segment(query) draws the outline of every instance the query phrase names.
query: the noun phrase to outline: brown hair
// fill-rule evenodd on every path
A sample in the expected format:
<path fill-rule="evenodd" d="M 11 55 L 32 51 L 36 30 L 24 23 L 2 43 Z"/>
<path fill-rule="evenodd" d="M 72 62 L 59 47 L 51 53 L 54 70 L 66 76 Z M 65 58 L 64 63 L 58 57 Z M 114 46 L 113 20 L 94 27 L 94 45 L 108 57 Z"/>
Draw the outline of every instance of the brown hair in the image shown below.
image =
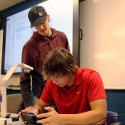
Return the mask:
<path fill-rule="evenodd" d="M 48 79 L 52 77 L 60 77 L 65 75 L 69 73 L 75 74 L 77 69 L 77 66 L 75 62 L 72 54 L 67 50 L 63 48 L 57 48 L 53 50 L 49 52 L 49 53 L 46 57 L 44 61 L 43 68 L 43 75 L 45 79 Z"/>

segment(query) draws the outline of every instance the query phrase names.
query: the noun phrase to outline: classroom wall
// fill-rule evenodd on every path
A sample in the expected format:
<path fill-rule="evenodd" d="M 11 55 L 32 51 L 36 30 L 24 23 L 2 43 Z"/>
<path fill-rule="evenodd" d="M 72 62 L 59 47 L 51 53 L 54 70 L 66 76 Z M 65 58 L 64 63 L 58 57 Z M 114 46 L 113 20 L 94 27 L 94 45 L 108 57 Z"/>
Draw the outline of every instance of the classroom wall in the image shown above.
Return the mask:
<path fill-rule="evenodd" d="M 124 109 L 125 103 L 124 99 L 125 97 L 125 91 L 123 90 L 114 90 L 108 89 L 110 90 L 106 90 L 107 95 L 108 99 L 107 97 L 108 105 L 108 110 L 112 110 L 118 112 L 120 114 L 124 114 L 125 112 L 125 107 Z M 83 62 L 84 61 L 83 52 L 87 51 L 86 50 L 82 41 L 80 43 L 80 51 L 81 49 L 80 53 L 81 57 L 80 55 L 80 65 L 82 66 L 84 65 Z M 4 31 L 0 30 L 0 63 L 1 61 L 1 57 L 2 51 L 1 47 L 2 47 L 3 36 L 3 32 Z M 10 81 L 11 84 L 19 84 L 19 76 L 13 76 Z M 34 0 L 29 2 L 31 2 L 32 3 L 27 2 L 26 4 L 29 6 L 34 3 Z M 82 1 L 80 4 L 80 13 L 84 12 L 82 10 Z M 125 122 L 125 117 L 121 117 L 120 119 L 124 124 Z M 84 20 L 84 17 L 82 16 L 83 17 L 82 20 L 80 15 L 80 19 L 81 21 Z M 25 8 L 23 4 L 22 3 L 21 7 L 24 7 Z M 35 1 L 39 2 L 39 0 L 35 0 Z M 9 13 L 7 10 L 6 13 L 6 14 Z M 82 27 L 84 30 L 84 25 Z M 13 9 L 11 10 L 13 11 L 15 10 Z M 12 12 L 10 10 L 10 12 L 11 14 Z M 90 20 L 88 17 L 88 21 Z M 2 77 L 1 74 L 0 77 Z M 84 33 L 83 36 L 84 38 Z M 0 65 L 1 67 L 1 62 Z M 88 0 L 90 1 L 92 0 Z M 20 9 L 20 5 L 19 7 Z M 90 52 L 91 54 L 91 51 Z"/>
<path fill-rule="evenodd" d="M 124 46 L 125 38 L 125 31 L 124 33 L 125 25 L 125 13 L 124 15 L 125 9 L 125 1 L 123 0 L 87 0 L 80 3 L 80 27 L 83 31 L 83 40 L 80 41 L 80 65 L 84 67 L 90 67 L 95 69 L 99 72 L 102 77 L 106 90 L 108 106 L 108 110 L 111 110 L 119 113 L 120 114 L 125 114 L 125 107 L 124 109 L 125 103 L 124 99 L 125 97 L 125 81 L 124 77 L 125 67 L 123 62 L 124 62 L 125 51 L 125 44 Z M 119 119 L 124 125 L 125 123 L 125 116 L 123 116 L 119 117 Z M 118 63 L 118 62 L 122 62 L 123 63 Z"/>
<path fill-rule="evenodd" d="M 23 2 L 18 5 L 19 6 L 16 5 L 10 8 L 12 9 L 9 9 L 9 8 L 4 11 L 0 12 L 0 14 L 4 16 L 8 16 L 18 11 L 23 10 L 35 4 L 39 3 L 43 1 L 46 1 L 44 0 L 32 0 L 24 2 Z M 19 74 L 15 74 L 17 75 L 14 75 L 10 78 L 9 83 L 10 81 L 10 85 L 19 85 L 20 83 L 20 79 Z M 2 50 L 3 36 L 3 30 L 0 30 L 0 63 L 2 59 Z M 4 76 L 0 74 L 0 79 Z M 1 62 L 0 64 L 0 72 L 1 70 Z"/>
<path fill-rule="evenodd" d="M 80 7 L 81 12 L 80 19 L 80 27 L 82 28 L 83 32 L 83 39 L 81 42 L 81 54 L 82 52 L 80 59 L 81 66 L 87 66 L 95 69 L 100 72 L 101 75 L 103 79 L 105 88 L 108 89 L 125 89 L 125 76 L 124 78 L 125 70 L 125 12 L 125 0 L 86 0 L 80 4 L 81 8 Z"/>
<path fill-rule="evenodd" d="M 118 120 L 122 122 L 122 125 L 124 125 L 125 123 L 125 100 L 124 102 L 125 94 L 125 90 L 106 90 L 107 98 L 108 110 L 117 112 L 119 116 L 120 115 L 122 115 L 118 117 Z"/>
<path fill-rule="evenodd" d="M 9 82 L 11 83 L 9 84 L 15 85 L 19 85 L 19 75 L 16 75 L 12 76 L 12 77 Z M 3 37 L 3 30 L 0 30 L 0 63 L 2 60 L 2 51 Z M 4 75 L 2 75 L 0 74 L 0 79 L 2 79 Z M 0 72 L 1 74 L 1 62 L 0 64 Z"/>

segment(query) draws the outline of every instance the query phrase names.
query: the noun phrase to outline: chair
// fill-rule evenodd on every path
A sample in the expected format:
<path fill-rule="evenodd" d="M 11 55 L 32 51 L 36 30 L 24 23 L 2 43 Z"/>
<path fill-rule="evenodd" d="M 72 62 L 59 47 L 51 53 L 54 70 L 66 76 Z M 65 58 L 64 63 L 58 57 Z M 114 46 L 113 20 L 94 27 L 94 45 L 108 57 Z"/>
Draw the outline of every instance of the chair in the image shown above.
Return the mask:
<path fill-rule="evenodd" d="M 110 125 L 121 125 L 121 124 L 118 120 L 118 113 L 116 112 L 111 111 L 107 111 L 107 124 Z"/>

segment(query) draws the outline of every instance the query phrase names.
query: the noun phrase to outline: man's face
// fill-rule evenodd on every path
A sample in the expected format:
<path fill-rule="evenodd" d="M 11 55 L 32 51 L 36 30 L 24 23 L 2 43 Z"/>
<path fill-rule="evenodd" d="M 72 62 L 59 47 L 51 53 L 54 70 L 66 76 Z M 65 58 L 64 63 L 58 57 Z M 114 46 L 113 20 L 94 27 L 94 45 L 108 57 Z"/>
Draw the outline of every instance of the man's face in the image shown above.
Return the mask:
<path fill-rule="evenodd" d="M 61 77 L 56 78 L 52 78 L 54 84 L 58 85 L 60 87 L 64 87 L 68 86 L 69 87 L 73 85 L 74 81 L 74 79 L 75 75 L 71 74 L 67 74 L 69 75 L 65 75 Z"/>
<path fill-rule="evenodd" d="M 51 32 L 51 30 L 49 24 L 49 15 L 48 17 L 47 15 L 46 20 L 44 24 L 39 24 L 36 26 L 35 27 L 35 28 L 39 34 L 43 36 L 48 36 L 46 37 L 50 36 Z"/>

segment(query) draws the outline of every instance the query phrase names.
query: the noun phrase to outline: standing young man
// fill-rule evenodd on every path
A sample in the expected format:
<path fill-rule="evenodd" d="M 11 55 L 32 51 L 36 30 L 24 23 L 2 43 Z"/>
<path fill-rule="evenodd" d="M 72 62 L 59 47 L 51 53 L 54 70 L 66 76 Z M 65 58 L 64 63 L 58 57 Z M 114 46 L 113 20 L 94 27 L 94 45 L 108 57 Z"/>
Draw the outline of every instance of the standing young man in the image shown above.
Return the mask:
<path fill-rule="evenodd" d="M 37 107 L 31 110 L 25 110 L 25 111 L 34 113 L 40 115 L 37 115 L 37 117 L 42 118 L 44 118 L 36 122 L 39 123 L 47 125 L 63 125 L 67 124 L 74 125 L 105 125 L 107 124 L 105 120 L 107 115 L 107 107 L 106 96 L 104 88 L 101 77 L 100 77 L 99 73 L 94 70 L 86 68 L 79 68 L 76 64 L 71 53 L 65 49 L 61 48 L 57 48 L 48 53 L 44 61 L 43 68 L 43 73 L 44 79 L 48 79 L 47 80 L 38 105 L 37 106 Z M 51 107 L 48 107 L 52 104 L 56 104 L 57 110 Z M 43 108 L 47 111 L 46 113 L 42 113 L 43 109 Z"/>
<path fill-rule="evenodd" d="M 28 74 L 29 73 L 25 73 L 22 71 L 20 81 L 21 88 L 21 92 L 23 97 L 24 102 L 24 106 L 27 108 L 32 108 L 32 107 L 34 104 L 33 100 L 33 96 L 35 96 L 39 98 L 41 93 L 44 86 L 44 82 L 43 77 L 41 73 L 42 72 L 42 68 L 43 62 L 45 58 L 49 51 L 57 47 L 61 47 L 67 49 L 69 49 L 68 39 L 64 33 L 56 30 L 52 28 L 50 28 L 50 17 L 47 13 L 45 9 L 41 6 L 35 6 L 31 8 L 28 14 L 28 17 L 31 24 L 31 27 L 34 27 L 36 30 L 28 41 L 24 46 L 22 52 L 22 62 L 33 67 L 34 69 L 33 71 Z M 32 85 L 31 82 L 31 80 L 32 81 Z M 32 80 L 31 79 L 32 77 Z"/>

